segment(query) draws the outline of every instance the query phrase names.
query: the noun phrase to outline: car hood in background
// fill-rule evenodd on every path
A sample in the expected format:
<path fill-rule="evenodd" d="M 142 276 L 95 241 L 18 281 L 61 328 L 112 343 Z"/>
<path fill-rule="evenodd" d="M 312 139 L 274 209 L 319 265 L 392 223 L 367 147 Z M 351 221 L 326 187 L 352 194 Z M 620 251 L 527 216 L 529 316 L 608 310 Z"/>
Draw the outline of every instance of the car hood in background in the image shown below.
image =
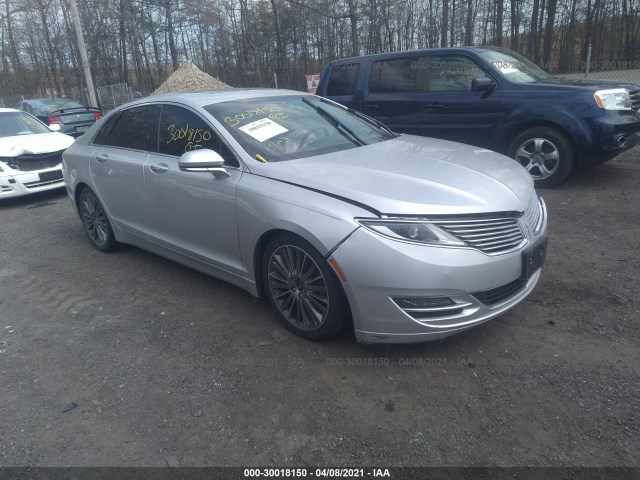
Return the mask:
<path fill-rule="evenodd" d="M 67 135 L 55 132 L 50 133 L 19 135 L 0 138 L 0 157 L 14 157 L 26 154 L 38 154 L 54 152 L 66 149 L 74 142 L 74 138 Z"/>
<path fill-rule="evenodd" d="M 596 90 L 602 89 L 621 88 L 626 88 L 631 91 L 638 89 L 638 84 L 616 81 L 593 79 L 578 79 L 564 78 L 560 76 L 552 79 L 542 80 L 531 83 L 534 85 L 543 85 L 579 87 L 583 87 Z"/>
<path fill-rule="evenodd" d="M 368 206 L 384 214 L 417 215 L 448 215 L 516 211 L 524 211 L 529 204 L 533 190 L 533 181 L 527 171 L 512 159 L 491 151 L 452 142 L 408 135 L 404 135 L 395 139 L 325 155 L 261 165 L 253 172 L 267 177 L 292 183 L 349 199 Z"/>

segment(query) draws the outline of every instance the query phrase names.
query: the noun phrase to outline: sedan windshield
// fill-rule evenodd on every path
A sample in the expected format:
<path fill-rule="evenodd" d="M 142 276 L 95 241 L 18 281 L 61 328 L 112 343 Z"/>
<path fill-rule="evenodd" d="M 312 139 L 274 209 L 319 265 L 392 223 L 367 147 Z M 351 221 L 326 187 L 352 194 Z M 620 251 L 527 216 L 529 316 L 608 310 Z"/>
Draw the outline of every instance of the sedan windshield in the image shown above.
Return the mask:
<path fill-rule="evenodd" d="M 292 95 L 290 96 L 256 98 L 223 102 L 205 106 L 205 110 L 213 115 L 251 156 L 262 162 L 274 162 L 306 157 L 345 150 L 390 139 L 396 136 L 376 122 L 330 101 L 308 95 L 302 96 Z"/>
<path fill-rule="evenodd" d="M 489 64 L 501 72 L 507 80 L 517 83 L 530 83 L 543 80 L 550 80 L 555 78 L 529 60 L 515 53 L 507 53 L 502 51 L 490 50 L 483 50 L 478 53 L 485 61 L 485 63 Z"/>
<path fill-rule="evenodd" d="M 4 112 L 0 114 L 0 137 L 7 137 L 21 135 L 25 135 L 47 133 L 51 133 L 51 130 L 38 120 L 30 115 L 22 112 Z"/>

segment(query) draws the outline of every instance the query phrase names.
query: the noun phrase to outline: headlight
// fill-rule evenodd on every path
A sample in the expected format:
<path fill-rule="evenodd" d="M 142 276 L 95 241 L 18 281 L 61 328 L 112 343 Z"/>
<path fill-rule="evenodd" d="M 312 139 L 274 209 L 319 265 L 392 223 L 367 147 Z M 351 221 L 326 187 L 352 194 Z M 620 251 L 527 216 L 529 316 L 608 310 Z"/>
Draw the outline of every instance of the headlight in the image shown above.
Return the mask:
<path fill-rule="evenodd" d="M 609 110 L 632 110 L 630 97 L 628 89 L 623 88 L 615 89 L 601 90 L 594 93 L 594 98 L 599 108 Z"/>
<path fill-rule="evenodd" d="M 357 222 L 364 227 L 376 233 L 393 239 L 423 244 L 429 244 L 457 246 L 462 246 L 465 244 L 455 237 L 434 225 L 424 221 L 408 219 L 356 219 Z"/>
<path fill-rule="evenodd" d="M 13 163 L 14 165 L 14 160 L 10 157 L 0 157 L 0 172 L 6 172 L 8 168 L 9 169 L 10 169 L 14 168 Z"/>

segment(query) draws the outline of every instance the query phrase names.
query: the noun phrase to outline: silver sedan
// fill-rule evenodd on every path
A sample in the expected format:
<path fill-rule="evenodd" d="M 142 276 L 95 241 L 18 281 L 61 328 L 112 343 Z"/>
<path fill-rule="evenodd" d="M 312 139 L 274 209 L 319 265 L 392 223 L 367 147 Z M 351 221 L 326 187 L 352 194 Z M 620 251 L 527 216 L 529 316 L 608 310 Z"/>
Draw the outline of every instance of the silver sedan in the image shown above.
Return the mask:
<path fill-rule="evenodd" d="M 347 326 L 353 329 L 359 342 L 412 342 L 439 339 L 497 317 L 523 300 L 537 284 L 545 258 L 547 217 L 544 203 L 535 193 L 530 175 L 513 160 L 493 152 L 451 142 L 394 133 L 376 121 L 320 97 L 283 90 L 226 90 L 140 99 L 118 108 L 91 128 L 63 154 L 65 186 L 92 245 L 103 252 L 114 249 L 119 242 L 137 246 L 225 280 L 269 301 L 286 326 L 301 337 L 316 340 L 328 338 Z"/>

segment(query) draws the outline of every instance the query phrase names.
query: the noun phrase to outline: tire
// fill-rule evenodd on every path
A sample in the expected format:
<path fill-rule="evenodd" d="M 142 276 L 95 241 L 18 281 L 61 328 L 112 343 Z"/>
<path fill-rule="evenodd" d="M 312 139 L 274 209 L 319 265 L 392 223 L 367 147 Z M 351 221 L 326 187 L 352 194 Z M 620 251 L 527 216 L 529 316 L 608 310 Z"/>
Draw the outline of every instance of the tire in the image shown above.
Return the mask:
<path fill-rule="evenodd" d="M 268 243 L 263 254 L 261 268 L 263 285 L 267 299 L 287 328 L 300 337 L 311 340 L 325 340 L 332 337 L 341 331 L 347 323 L 350 315 L 347 298 L 335 273 L 326 261 L 311 244 L 296 236 L 288 234 L 279 234 Z"/>
<path fill-rule="evenodd" d="M 93 247 L 102 252 L 108 252 L 114 250 L 117 245 L 113 231 L 105 211 L 94 192 L 89 187 L 83 187 L 78 198 L 78 209 L 85 233 Z"/>
<path fill-rule="evenodd" d="M 507 155 L 513 158 L 529 171 L 534 180 L 536 187 L 552 187 L 558 185 L 572 170 L 575 159 L 575 154 L 573 146 L 567 136 L 554 128 L 546 127 L 535 127 L 524 131 L 516 136 L 511 142 L 507 151 Z"/>

